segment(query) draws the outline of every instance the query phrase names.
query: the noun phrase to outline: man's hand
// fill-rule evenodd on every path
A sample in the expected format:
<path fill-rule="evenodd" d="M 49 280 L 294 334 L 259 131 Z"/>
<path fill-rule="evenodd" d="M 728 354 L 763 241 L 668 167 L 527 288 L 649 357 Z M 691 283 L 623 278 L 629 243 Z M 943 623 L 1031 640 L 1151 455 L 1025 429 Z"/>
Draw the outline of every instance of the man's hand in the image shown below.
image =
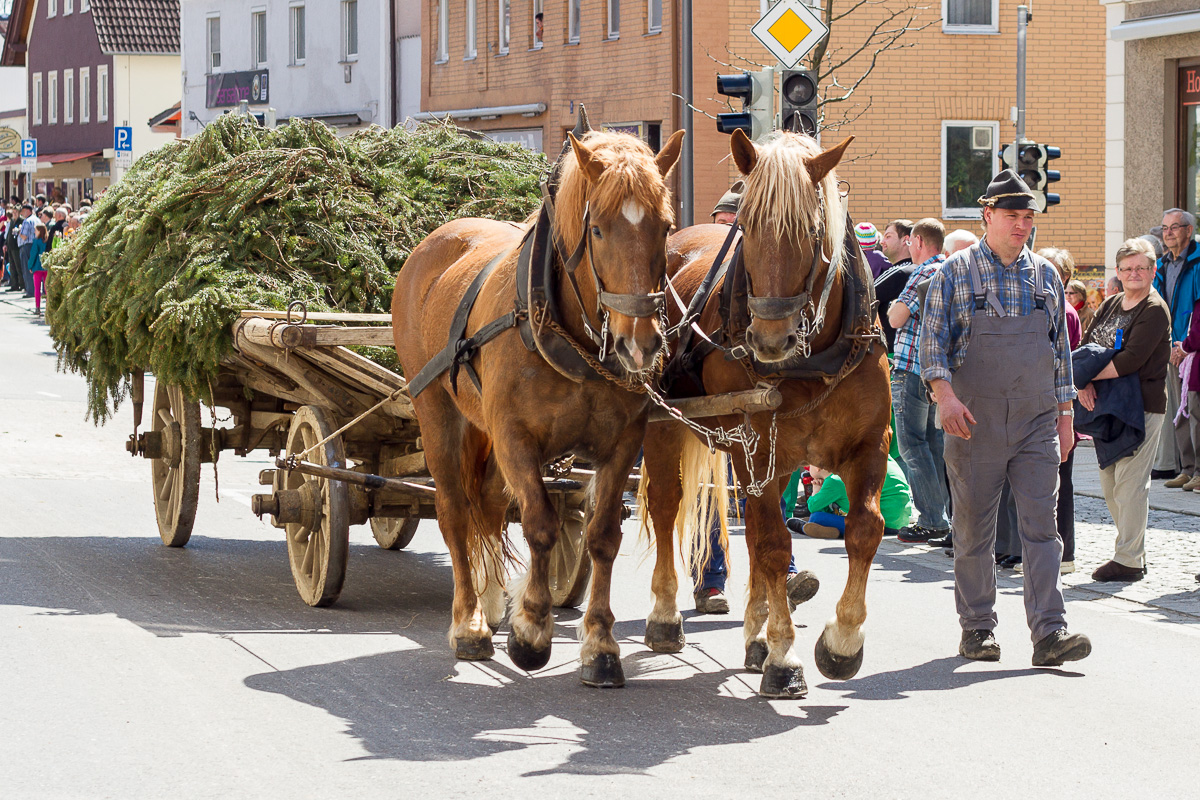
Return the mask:
<path fill-rule="evenodd" d="M 1077 398 L 1082 406 L 1087 410 L 1091 411 L 1095 409 L 1096 393 L 1094 383 L 1090 383 L 1078 391 Z"/>
<path fill-rule="evenodd" d="M 971 435 L 969 426 L 977 424 L 969 409 L 956 397 L 949 382 L 944 380 L 935 380 L 931 385 L 938 408 L 939 418 L 945 433 L 965 439 L 970 439 Z"/>
<path fill-rule="evenodd" d="M 1172 366 L 1179 367 L 1187 354 L 1182 348 L 1182 342 L 1174 342 L 1170 354 L 1170 362 Z"/>
<path fill-rule="evenodd" d="M 1057 431 L 1060 447 L 1060 463 L 1065 462 L 1074 446 L 1073 417 L 1068 415 L 1059 415 L 1057 419 Z"/>

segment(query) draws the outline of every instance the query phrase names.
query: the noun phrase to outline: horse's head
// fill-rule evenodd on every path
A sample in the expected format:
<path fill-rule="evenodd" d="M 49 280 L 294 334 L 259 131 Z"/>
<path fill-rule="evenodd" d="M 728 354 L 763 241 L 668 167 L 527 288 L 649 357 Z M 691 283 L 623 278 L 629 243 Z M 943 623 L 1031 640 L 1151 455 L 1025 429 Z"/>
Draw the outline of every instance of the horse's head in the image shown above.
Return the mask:
<path fill-rule="evenodd" d="M 666 267 L 666 238 L 674 219 L 671 197 L 664 179 L 679 157 L 684 131 L 677 131 L 656 156 L 642 141 L 625 134 L 592 131 L 579 138 L 570 135 L 573 157 L 565 158 L 553 223 L 567 249 L 586 238 L 586 249 L 577 274 L 585 306 L 582 312 L 590 318 L 597 310 L 606 320 L 615 353 L 628 372 L 640 372 L 653 366 L 664 341 L 659 322 Z M 606 321 L 596 318 L 592 323 L 602 328 Z M 582 268 L 590 260 L 591 270 Z"/>
<path fill-rule="evenodd" d="M 813 138 L 801 134 L 780 133 L 757 146 L 739 129 L 731 137 L 731 154 L 740 172 L 745 176 L 745 190 L 737 217 L 743 228 L 742 255 L 748 279 L 750 320 L 745 342 L 760 362 L 782 362 L 819 332 L 808 327 L 819 322 L 818 299 L 826 281 L 831 280 L 844 262 L 845 213 L 834 170 L 853 137 L 824 152 Z"/>

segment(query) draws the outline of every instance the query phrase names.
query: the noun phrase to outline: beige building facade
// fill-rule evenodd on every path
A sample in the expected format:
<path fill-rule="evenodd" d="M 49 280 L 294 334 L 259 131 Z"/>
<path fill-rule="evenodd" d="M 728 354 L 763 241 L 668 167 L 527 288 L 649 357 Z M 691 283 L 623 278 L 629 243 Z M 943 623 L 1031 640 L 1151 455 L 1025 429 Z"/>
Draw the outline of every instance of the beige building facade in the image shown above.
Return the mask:
<path fill-rule="evenodd" d="M 882 227 L 893 218 L 939 217 L 949 226 L 979 231 L 977 198 L 1000 165 L 996 152 L 1014 137 L 1011 113 L 1015 103 L 1017 5 L 983 0 L 948 0 L 910 11 L 902 0 L 865 5 L 834 24 L 823 68 L 850 59 L 833 74 L 839 85 L 851 86 L 874 58 L 875 68 L 844 103 L 826 105 L 823 142 L 828 147 L 850 133 L 857 137 L 839 174 L 848 182 L 852 217 Z M 643 136 L 654 148 L 681 124 L 679 1 L 671 0 L 422 0 L 422 116 L 452 115 L 460 124 L 554 154 L 573 123 L 578 103 L 585 103 L 594 124 L 620 128 Z M 1102 266 L 1105 252 L 1105 49 L 1106 9 L 1090 0 L 1040 0 L 1028 32 L 1026 136 L 1062 148 L 1062 158 L 1049 164 L 1063 175 L 1050 189 L 1062 195 L 1062 202 L 1039 219 L 1037 244 L 1068 247 L 1082 266 Z M 707 116 L 730 109 L 716 91 L 716 75 L 774 64 L 749 29 L 767 7 L 765 0 L 694 0 L 692 50 L 695 221 L 706 221 L 715 202 L 737 176 L 728 156 L 728 140 Z M 910 29 L 887 51 L 872 43 L 850 58 L 876 31 L 906 26 Z M 543 14 L 540 39 L 535 16 Z"/>

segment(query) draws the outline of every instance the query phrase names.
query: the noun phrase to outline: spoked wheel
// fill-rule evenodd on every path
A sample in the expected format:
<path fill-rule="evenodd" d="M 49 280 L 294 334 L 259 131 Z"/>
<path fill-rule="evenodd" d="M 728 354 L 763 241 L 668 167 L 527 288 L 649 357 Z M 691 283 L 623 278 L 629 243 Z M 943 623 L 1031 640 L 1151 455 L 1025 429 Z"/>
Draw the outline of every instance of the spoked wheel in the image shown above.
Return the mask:
<path fill-rule="evenodd" d="M 200 449 L 201 424 L 199 403 L 186 401 L 180 388 L 156 382 L 149 440 L 153 442 L 153 450 L 149 452 L 156 517 L 161 539 L 167 547 L 182 547 L 188 542 L 193 528 L 198 502 L 201 458 Z"/>
<path fill-rule="evenodd" d="M 285 526 L 290 565 L 296 587 L 304 601 L 311 606 L 329 606 L 337 600 L 344 582 L 349 540 L 349 505 L 348 488 L 346 483 L 281 469 L 276 472 L 276 489 L 293 492 L 300 522 L 289 522 Z M 326 438 L 334 429 L 328 414 L 317 406 L 303 406 L 295 413 L 287 438 L 287 455 L 299 454 Z M 345 468 L 346 462 L 343 443 L 339 435 L 306 456 L 305 460 L 321 465 Z"/>
<path fill-rule="evenodd" d="M 578 607 L 587 591 L 592 571 L 592 565 L 586 544 L 586 515 L 581 511 L 569 511 L 564 517 L 557 543 L 550 553 L 549 580 L 552 603 L 555 607 Z"/>
<path fill-rule="evenodd" d="M 415 517 L 391 518 L 373 517 L 370 521 L 372 532 L 375 539 L 380 547 L 387 550 L 396 550 L 404 548 L 410 543 L 416 532 L 419 522 L 419 518 Z"/>

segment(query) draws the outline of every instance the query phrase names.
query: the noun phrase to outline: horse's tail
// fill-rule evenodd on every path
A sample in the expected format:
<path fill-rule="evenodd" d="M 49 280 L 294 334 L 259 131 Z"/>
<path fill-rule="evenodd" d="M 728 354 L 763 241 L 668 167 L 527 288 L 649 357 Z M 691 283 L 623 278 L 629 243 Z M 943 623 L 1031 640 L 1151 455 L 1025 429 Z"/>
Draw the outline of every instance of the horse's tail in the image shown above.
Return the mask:
<path fill-rule="evenodd" d="M 487 433 L 467 423 L 463 439 L 463 454 L 460 465 L 461 486 L 467 499 L 467 510 L 469 519 L 467 548 L 472 570 L 474 589 L 478 596 L 484 595 L 490 583 L 495 583 L 502 589 L 505 584 L 505 562 L 509 557 L 507 545 L 502 534 L 495 538 L 489 528 L 484 508 L 484 482 L 493 445 Z"/>
<path fill-rule="evenodd" d="M 727 474 L 728 455 L 720 451 L 710 451 L 706 444 L 693 436 L 687 436 L 684 443 L 680 461 L 680 472 L 683 495 L 675 522 L 681 556 L 692 575 L 699 576 L 710 561 L 712 554 L 711 527 L 719 524 L 719 541 L 723 550 L 728 551 L 728 535 L 727 516 L 729 496 Z"/>

